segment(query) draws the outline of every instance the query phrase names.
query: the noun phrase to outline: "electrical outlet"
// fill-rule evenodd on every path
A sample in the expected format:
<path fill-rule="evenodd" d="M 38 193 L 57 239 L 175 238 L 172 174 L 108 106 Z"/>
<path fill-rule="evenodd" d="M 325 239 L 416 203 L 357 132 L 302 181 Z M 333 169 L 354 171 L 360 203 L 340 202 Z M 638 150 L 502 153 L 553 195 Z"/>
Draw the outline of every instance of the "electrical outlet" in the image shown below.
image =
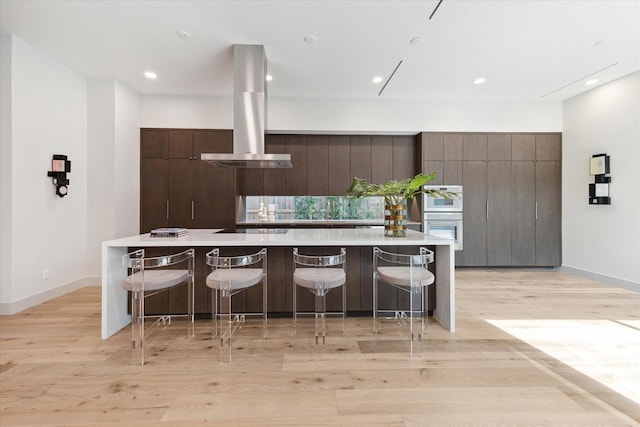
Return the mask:
<path fill-rule="evenodd" d="M 50 278 L 50 270 L 48 269 L 43 269 L 42 274 L 42 279 L 45 280 Z"/>

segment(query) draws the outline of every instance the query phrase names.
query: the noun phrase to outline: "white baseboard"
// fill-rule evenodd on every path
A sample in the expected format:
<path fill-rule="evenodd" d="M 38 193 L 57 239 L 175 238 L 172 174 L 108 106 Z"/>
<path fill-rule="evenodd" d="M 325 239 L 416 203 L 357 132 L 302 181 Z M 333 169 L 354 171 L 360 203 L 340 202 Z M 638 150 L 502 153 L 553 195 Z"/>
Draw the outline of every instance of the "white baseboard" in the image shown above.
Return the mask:
<path fill-rule="evenodd" d="M 101 277 L 86 277 L 42 292 L 22 299 L 17 301 L 6 303 L 0 303 L 0 315 L 11 315 L 58 297 L 87 286 L 101 286 Z"/>
<path fill-rule="evenodd" d="M 604 275 L 586 270 L 576 268 L 564 265 L 559 268 L 559 271 L 571 274 L 607 284 L 626 289 L 640 293 L 640 283 Z"/>

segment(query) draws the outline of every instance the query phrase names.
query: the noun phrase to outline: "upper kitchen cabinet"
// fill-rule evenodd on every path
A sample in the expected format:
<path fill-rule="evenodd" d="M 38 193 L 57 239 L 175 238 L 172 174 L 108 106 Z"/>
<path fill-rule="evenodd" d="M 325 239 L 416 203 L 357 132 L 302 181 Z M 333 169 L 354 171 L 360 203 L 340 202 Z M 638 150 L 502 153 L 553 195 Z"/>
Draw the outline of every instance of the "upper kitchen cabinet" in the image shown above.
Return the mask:
<path fill-rule="evenodd" d="M 351 139 L 350 166 L 350 172 L 351 178 L 356 177 L 364 179 L 371 183 L 372 166 L 372 149 L 371 136 L 352 136 Z"/>
<path fill-rule="evenodd" d="M 487 161 L 512 161 L 512 138 L 511 134 L 487 134 Z"/>
<path fill-rule="evenodd" d="M 392 139 L 392 154 L 393 158 L 392 169 L 392 179 L 397 180 L 401 180 L 414 177 L 416 174 L 416 169 L 421 169 L 416 167 L 416 136 L 394 136 Z"/>
<path fill-rule="evenodd" d="M 550 134 L 535 134 L 535 155 L 537 161 L 561 161 L 562 157 L 561 140 L 561 134 L 557 133 Z"/>
<path fill-rule="evenodd" d="M 372 165 L 371 174 L 371 183 L 383 183 L 392 180 L 393 157 L 392 136 L 372 136 L 371 145 L 372 150 L 371 155 L 371 161 Z"/>
<path fill-rule="evenodd" d="M 158 159 L 164 159 L 168 158 L 168 154 L 169 132 L 164 129 L 141 129 L 141 159 L 149 159 L 153 158 Z"/>
<path fill-rule="evenodd" d="M 463 134 L 463 160 L 468 161 L 482 161 L 487 160 L 487 134 Z"/>
<path fill-rule="evenodd" d="M 308 195 L 320 196 L 329 194 L 329 137 L 325 135 L 309 135 L 307 138 L 307 158 L 306 169 L 308 174 L 307 179 L 307 187 Z"/>
<path fill-rule="evenodd" d="M 294 196 L 299 195 L 328 196 L 343 196 L 351 184 L 354 177 L 363 178 L 370 182 L 381 183 L 394 179 L 398 180 L 412 177 L 421 169 L 415 165 L 420 163 L 420 159 L 415 136 L 349 135 L 280 135 L 270 134 L 266 140 L 266 152 L 275 153 L 289 153 L 292 158 L 292 168 L 280 169 L 240 169 L 240 195 Z"/>
<path fill-rule="evenodd" d="M 285 140 L 286 150 L 291 156 L 292 168 L 288 168 L 284 169 L 285 173 L 285 194 L 294 196 L 297 195 L 308 195 L 308 169 L 306 168 L 308 157 L 308 143 L 306 135 L 286 135 Z"/>
<path fill-rule="evenodd" d="M 263 194 L 265 195 L 280 196 L 286 195 L 285 187 L 286 175 L 286 169 L 274 168 L 276 169 L 271 168 L 267 169 L 263 169 L 264 173 L 264 183 Z M 285 135 L 267 135 L 265 139 L 265 153 L 282 154 L 287 153 Z"/>
<path fill-rule="evenodd" d="M 352 181 L 350 170 L 350 163 L 351 149 L 349 136 L 336 136 L 330 135 L 329 140 L 329 191 L 328 195 L 333 196 L 337 196 L 344 195 L 346 191 L 349 187 Z"/>
<path fill-rule="evenodd" d="M 511 159 L 514 161 L 534 161 L 536 158 L 536 134 L 512 134 L 511 137 L 512 155 Z"/>
<path fill-rule="evenodd" d="M 437 173 L 431 184 L 438 185 L 462 185 L 462 151 L 463 139 L 462 134 L 452 133 L 430 133 L 421 133 L 422 151 L 422 173 L 427 175 L 433 172 Z"/>
<path fill-rule="evenodd" d="M 168 130 L 168 157 L 175 159 L 186 159 L 195 160 L 194 149 L 193 130 L 177 129 L 175 130 Z"/>

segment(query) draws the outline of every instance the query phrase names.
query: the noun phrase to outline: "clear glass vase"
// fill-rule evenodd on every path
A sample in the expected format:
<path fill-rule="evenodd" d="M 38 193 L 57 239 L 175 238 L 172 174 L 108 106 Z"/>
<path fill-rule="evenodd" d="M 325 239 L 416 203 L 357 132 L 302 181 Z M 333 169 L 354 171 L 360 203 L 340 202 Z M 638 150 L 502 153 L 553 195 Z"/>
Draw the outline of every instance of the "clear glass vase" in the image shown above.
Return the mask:
<path fill-rule="evenodd" d="M 407 209 L 406 202 L 396 205 L 385 205 L 384 228 L 384 235 L 391 237 L 406 237 L 406 213 Z"/>

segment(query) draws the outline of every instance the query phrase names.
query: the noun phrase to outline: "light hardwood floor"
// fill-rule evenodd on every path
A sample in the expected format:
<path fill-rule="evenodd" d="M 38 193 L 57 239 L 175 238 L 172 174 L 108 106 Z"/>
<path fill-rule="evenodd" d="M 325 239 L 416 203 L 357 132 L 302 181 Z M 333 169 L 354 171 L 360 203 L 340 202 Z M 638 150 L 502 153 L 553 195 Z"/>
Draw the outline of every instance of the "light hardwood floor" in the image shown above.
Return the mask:
<path fill-rule="evenodd" d="M 540 319 L 605 320 L 619 325 L 640 320 L 640 295 L 562 273 L 548 271 L 466 270 L 457 271 L 457 332 L 449 333 L 433 320 L 429 322 L 428 337 L 410 359 L 406 342 L 394 323 L 385 323 L 379 336 L 371 333 L 371 318 L 348 318 L 343 336 L 339 321 L 330 320 L 327 345 L 314 346 L 311 326 L 305 322 L 293 338 L 290 319 L 270 319 L 268 338 L 263 340 L 256 323 L 243 327 L 234 343 L 232 364 L 219 362 L 217 341 L 209 339 L 209 320 L 197 320 L 196 337 L 188 342 L 179 329 L 164 330 L 153 343 L 145 366 L 131 366 L 128 327 L 107 340 L 100 340 L 100 287 L 87 287 L 15 315 L 0 317 L 0 426 L 72 426 L 76 425 L 185 426 L 191 425 L 280 426 L 627 426 L 640 425 L 640 405 L 488 322 L 509 319 L 532 320 Z M 627 361 L 629 367 L 638 366 L 638 359 Z M 640 334 L 634 324 L 625 326 Z"/>

